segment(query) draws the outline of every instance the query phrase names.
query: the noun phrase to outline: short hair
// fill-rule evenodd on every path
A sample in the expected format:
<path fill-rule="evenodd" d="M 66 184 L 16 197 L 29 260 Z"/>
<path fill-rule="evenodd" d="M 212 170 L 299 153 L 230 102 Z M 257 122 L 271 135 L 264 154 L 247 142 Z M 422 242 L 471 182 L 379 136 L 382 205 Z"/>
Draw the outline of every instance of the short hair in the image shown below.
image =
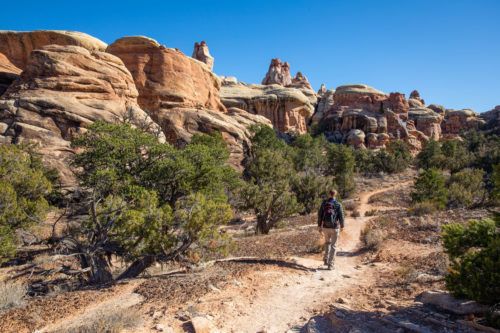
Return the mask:
<path fill-rule="evenodd" d="M 335 189 L 331 189 L 329 192 L 330 196 L 334 197 L 337 196 L 337 191 Z"/>

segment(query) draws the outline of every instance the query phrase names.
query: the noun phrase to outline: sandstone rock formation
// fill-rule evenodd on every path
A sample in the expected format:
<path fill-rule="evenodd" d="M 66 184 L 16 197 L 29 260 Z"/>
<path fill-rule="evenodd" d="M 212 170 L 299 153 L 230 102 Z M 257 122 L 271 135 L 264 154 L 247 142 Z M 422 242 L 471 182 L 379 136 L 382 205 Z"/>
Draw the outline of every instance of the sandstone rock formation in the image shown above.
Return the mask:
<path fill-rule="evenodd" d="M 201 41 L 200 43 L 196 42 L 194 45 L 194 49 L 193 51 L 192 58 L 196 59 L 206 64 L 208 68 L 209 68 L 212 72 L 214 63 L 214 59 L 210 54 L 209 49 L 205 41 Z"/>
<path fill-rule="evenodd" d="M 461 110 L 447 110 L 445 115 L 444 120 L 441 125 L 443 133 L 449 135 L 459 135 L 461 132 L 472 129 L 477 129 L 485 123 L 484 119 L 479 118 L 477 114 L 473 110 L 469 109 L 463 109 Z"/>
<path fill-rule="evenodd" d="M 270 120 L 275 128 L 281 132 L 294 132 L 302 134 L 307 132 L 307 124 L 314 111 L 314 107 L 306 95 L 301 90 L 293 88 L 288 88 L 278 85 L 248 85 L 241 83 L 236 84 L 232 83 L 224 83 L 221 90 L 221 97 L 222 101 L 226 107 L 236 107 L 244 110 L 250 113 L 263 116 Z"/>
<path fill-rule="evenodd" d="M 484 127 L 488 130 L 494 130 L 498 132 L 500 131 L 500 104 L 493 109 L 489 111 L 485 112 L 480 115 L 481 119 L 485 122 L 485 126 Z"/>
<path fill-rule="evenodd" d="M 0 99 L 0 137 L 2 141 L 16 143 L 27 140 L 40 144 L 40 148 L 46 162 L 60 171 L 63 184 L 71 187 L 73 179 L 67 160 L 72 153 L 69 140 L 76 134 L 84 132 L 87 126 L 98 120 L 109 122 L 130 121 L 138 125 L 148 125 L 155 131 L 159 129 L 137 105 L 138 94 L 131 76 L 120 59 L 110 54 L 98 51 L 90 51 L 82 47 L 50 45 L 32 52 L 27 64 L 20 77 Z"/>
<path fill-rule="evenodd" d="M 400 93 L 394 93 L 386 94 L 365 84 L 339 86 L 333 93 L 324 93 L 320 100 L 313 120 L 320 128 L 325 129 L 330 140 L 340 142 L 345 142 L 359 148 L 366 146 L 370 148 L 383 148 L 390 139 L 403 139 L 411 145 L 414 152 L 420 148 L 423 140 L 428 140 L 428 136 L 420 132 L 416 128 L 412 128 L 413 133 L 407 128 L 410 106 L 404 95 Z M 357 133 L 357 140 L 363 137 L 365 141 L 362 145 L 354 139 L 353 133 Z M 351 130 L 358 130 L 363 132 L 364 136 L 357 132 Z"/>
<path fill-rule="evenodd" d="M 125 37 L 116 41 L 108 47 L 107 51 L 121 58 L 133 77 L 139 93 L 138 103 L 161 127 L 168 141 L 175 144 L 181 144 L 189 141 L 192 135 L 199 132 L 208 133 L 219 130 L 228 144 L 231 152 L 231 161 L 236 166 L 240 165 L 249 144 L 250 134 L 247 127 L 253 124 L 261 124 L 272 125 L 265 117 L 254 116 L 243 111 L 232 109 L 228 111 L 221 101 L 219 95 L 221 81 L 205 64 L 186 56 L 178 50 L 167 48 L 154 40 L 146 37 Z"/>
<path fill-rule="evenodd" d="M 267 85 L 276 84 L 284 86 L 292 85 L 292 80 L 290 72 L 290 65 L 286 62 L 281 62 L 281 60 L 277 58 L 273 58 L 271 61 L 268 71 L 265 76 L 262 82 L 263 85 Z"/>
<path fill-rule="evenodd" d="M 24 32 L 8 31 L 0 31 L 0 53 L 4 54 L 10 62 L 20 69 L 24 69 L 33 50 L 39 49 L 47 45 L 71 45 L 83 47 L 91 51 L 105 51 L 107 44 L 96 38 L 81 32 L 45 30 L 39 31 Z"/>
<path fill-rule="evenodd" d="M 409 119 L 412 120 L 416 130 L 417 130 L 423 133 L 429 138 L 436 140 L 436 141 L 440 139 L 441 135 L 441 124 L 443 117 L 432 110 L 428 108 L 422 107 L 416 108 L 410 108 L 409 113 Z"/>
<path fill-rule="evenodd" d="M 251 138 L 250 127 L 257 124 L 263 124 L 272 127 L 271 122 L 264 117 L 252 114 L 246 111 L 236 108 L 229 108 L 227 113 L 205 109 L 182 108 L 170 109 L 168 113 L 162 120 L 162 127 L 166 135 L 168 141 L 181 145 L 186 142 L 189 142 L 192 136 L 197 133 L 210 133 L 216 131 L 220 132 L 228 145 L 230 153 L 230 164 L 234 166 L 238 169 L 241 169 L 241 163 L 245 156 L 247 156 Z"/>
<path fill-rule="evenodd" d="M 6 56 L 0 53 L 0 97 L 19 75 L 21 72 L 21 70 L 15 66 L 8 60 Z"/>
<path fill-rule="evenodd" d="M 136 37 L 126 37 L 118 39 L 107 48 L 108 52 L 120 58 L 133 76 L 139 95 L 138 102 L 143 109 L 149 112 L 156 121 L 160 117 L 155 115 L 161 108 L 167 110 L 179 107 L 204 108 L 213 110 L 226 111 L 219 99 L 220 79 L 209 70 L 207 66 L 185 55 L 180 51 L 160 45 L 157 41 L 146 37 L 140 36 Z"/>

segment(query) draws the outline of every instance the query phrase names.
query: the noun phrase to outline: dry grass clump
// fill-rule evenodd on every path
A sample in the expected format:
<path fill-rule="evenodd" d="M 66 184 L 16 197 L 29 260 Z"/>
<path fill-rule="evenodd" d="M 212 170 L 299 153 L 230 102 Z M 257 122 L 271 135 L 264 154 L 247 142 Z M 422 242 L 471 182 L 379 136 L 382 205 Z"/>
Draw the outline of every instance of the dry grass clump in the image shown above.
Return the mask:
<path fill-rule="evenodd" d="M 352 217 L 356 218 L 361 216 L 361 214 L 359 210 L 358 209 L 354 209 L 356 210 L 352 211 L 351 216 Z"/>
<path fill-rule="evenodd" d="M 26 287 L 24 285 L 17 283 L 12 283 L 0 282 L 0 311 L 6 310 L 15 307 L 22 305 L 27 291 Z"/>
<path fill-rule="evenodd" d="M 67 328 L 63 329 L 65 333 L 93 333 L 97 332 L 118 333 L 127 330 L 132 330 L 137 327 L 138 327 L 141 322 L 141 317 L 138 311 L 132 308 L 125 309 L 113 310 L 111 308 L 109 312 L 102 312 L 96 315 L 93 321 L 84 323 L 83 325 L 77 327 Z M 63 333 L 63 331 L 59 331 L 58 333 Z"/>
<path fill-rule="evenodd" d="M 385 232 L 376 226 L 371 224 L 369 224 L 362 230 L 360 235 L 360 239 L 363 244 L 365 249 L 372 251 L 378 251 L 381 247 L 383 243 L 386 238 Z"/>
<path fill-rule="evenodd" d="M 342 203 L 345 210 L 349 211 L 353 211 L 359 208 L 359 203 L 351 199 L 352 200 L 346 200 Z"/>
<path fill-rule="evenodd" d="M 430 214 L 435 212 L 437 209 L 436 205 L 432 202 L 428 201 L 423 201 L 425 202 L 415 203 L 408 211 L 410 215 L 418 216 L 422 216 Z"/>
<path fill-rule="evenodd" d="M 375 216 L 378 212 L 378 210 L 376 209 L 373 209 L 369 210 L 365 212 L 365 216 Z"/>

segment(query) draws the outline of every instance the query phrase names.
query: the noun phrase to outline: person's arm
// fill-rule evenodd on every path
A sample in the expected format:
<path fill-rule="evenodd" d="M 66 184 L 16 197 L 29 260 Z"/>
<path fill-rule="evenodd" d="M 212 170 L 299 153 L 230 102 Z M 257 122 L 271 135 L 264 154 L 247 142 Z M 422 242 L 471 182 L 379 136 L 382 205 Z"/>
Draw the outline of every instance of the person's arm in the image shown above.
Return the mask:
<path fill-rule="evenodd" d="M 338 216 L 338 220 L 340 224 L 341 228 L 344 228 L 344 221 L 345 215 L 344 211 L 343 206 L 341 203 L 338 203 L 338 211 L 339 209 Z"/>
<path fill-rule="evenodd" d="M 319 209 L 318 213 L 317 220 L 318 227 L 322 227 L 322 221 L 323 223 L 322 219 L 324 206 L 324 202 L 322 202 Z"/>

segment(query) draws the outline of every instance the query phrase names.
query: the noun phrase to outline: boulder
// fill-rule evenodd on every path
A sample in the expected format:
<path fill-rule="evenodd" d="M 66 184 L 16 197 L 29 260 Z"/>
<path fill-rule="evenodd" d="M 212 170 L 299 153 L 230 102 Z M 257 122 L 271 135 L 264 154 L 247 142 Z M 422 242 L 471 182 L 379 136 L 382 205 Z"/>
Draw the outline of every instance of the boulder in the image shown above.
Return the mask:
<path fill-rule="evenodd" d="M 307 96 L 301 90 L 293 88 L 289 88 L 278 85 L 250 85 L 240 83 L 236 84 L 223 84 L 220 94 L 223 104 L 227 107 L 236 107 L 247 111 L 254 114 L 263 116 L 270 120 L 274 127 L 281 132 L 295 132 L 301 134 L 307 133 L 307 124 L 314 111 L 314 107 Z"/>
<path fill-rule="evenodd" d="M 4 54 L 9 59 L 12 64 L 21 69 L 24 69 L 30 57 L 30 53 L 34 50 L 39 49 L 47 45 L 68 45 L 79 46 L 91 51 L 105 51 L 107 44 L 96 38 L 81 32 L 49 30 L 40 30 L 38 31 L 23 32 L 11 31 L 0 31 L 0 53 Z"/>
<path fill-rule="evenodd" d="M 463 109 L 461 110 L 447 110 L 444 119 L 443 123 L 441 125 L 443 133 L 449 135 L 459 135 L 461 132 L 472 129 L 477 129 L 481 126 L 485 124 L 485 121 L 478 116 L 473 110 L 469 109 Z"/>
<path fill-rule="evenodd" d="M 0 97 L 14 81 L 14 80 L 18 78 L 21 70 L 11 63 L 9 60 L 4 54 L 0 53 Z"/>
<path fill-rule="evenodd" d="M 357 149 L 362 149 L 366 148 L 365 143 L 365 133 L 361 130 L 355 129 L 351 129 L 347 135 L 346 142 L 349 145 Z"/>
<path fill-rule="evenodd" d="M 488 311 L 489 307 L 470 300 L 463 300 L 455 298 L 447 292 L 438 290 L 436 291 L 426 291 L 417 296 L 416 300 L 425 304 L 435 306 L 441 309 L 458 315 L 479 314 L 483 314 Z"/>
<path fill-rule="evenodd" d="M 209 49 L 205 41 L 201 41 L 200 43 L 196 42 L 195 41 L 192 57 L 193 58 L 202 62 L 206 64 L 208 68 L 209 68 L 212 72 L 214 63 L 214 59 L 210 54 Z"/>
<path fill-rule="evenodd" d="M 374 134 L 376 133 L 368 133 L 366 136 L 366 142 L 367 148 L 372 149 L 377 149 L 386 148 L 386 144 L 389 142 L 390 138 L 388 134 L 384 133 Z"/>
<path fill-rule="evenodd" d="M 281 62 L 281 60 L 277 58 L 271 59 L 271 63 L 268 70 L 265 77 L 262 81 L 262 85 L 268 85 L 277 84 L 283 86 L 287 86 L 292 84 L 292 80 L 290 72 L 290 67 L 289 63 L 285 62 Z"/>
<path fill-rule="evenodd" d="M 72 173 L 68 166 L 68 159 L 72 154 L 69 141 L 76 134 L 84 132 L 86 127 L 98 120 L 109 122 L 129 121 L 137 125 L 150 127 L 156 132 L 160 129 L 152 122 L 144 111 L 137 104 L 138 94 L 131 76 L 120 59 L 110 54 L 98 51 L 91 51 L 78 46 L 69 46 L 49 45 L 32 52 L 27 64 L 19 79 L 12 84 L 8 90 L 0 99 L 0 121 L 3 141 L 17 143 L 27 140 L 38 143 L 45 162 L 60 171 L 63 185 L 72 186 L 74 181 Z"/>
<path fill-rule="evenodd" d="M 219 99 L 220 79 L 203 63 L 185 55 L 180 51 L 160 45 L 157 41 L 146 37 L 138 36 L 120 38 L 109 46 L 106 51 L 120 58 L 132 75 L 139 94 L 138 102 L 143 109 L 151 113 L 152 119 L 160 119 L 156 114 L 160 110 L 166 110 L 179 107 L 186 108 L 203 108 L 221 111 L 226 111 Z"/>
<path fill-rule="evenodd" d="M 191 323 L 192 327 L 194 333 L 215 333 L 216 329 L 213 323 L 207 318 L 203 316 L 198 316 L 191 319 Z"/>

